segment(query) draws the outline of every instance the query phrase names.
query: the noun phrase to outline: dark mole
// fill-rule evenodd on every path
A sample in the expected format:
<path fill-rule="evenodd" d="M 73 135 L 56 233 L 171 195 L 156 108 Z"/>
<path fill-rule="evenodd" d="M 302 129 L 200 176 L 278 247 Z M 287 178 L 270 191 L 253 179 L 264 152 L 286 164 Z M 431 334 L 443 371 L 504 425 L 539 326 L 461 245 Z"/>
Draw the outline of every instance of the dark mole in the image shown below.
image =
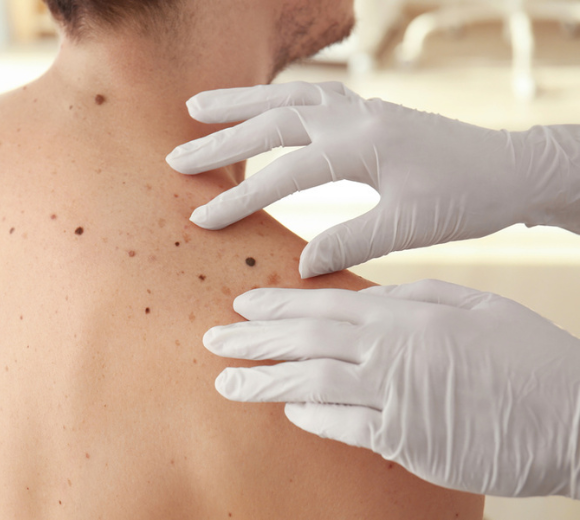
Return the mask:
<path fill-rule="evenodd" d="M 13 228 L 10 229 L 9 234 L 13 234 L 15 230 L 14 226 Z"/>
<path fill-rule="evenodd" d="M 135 257 L 136 253 L 135 251 L 129 251 L 128 255 L 131 257 Z"/>
<path fill-rule="evenodd" d="M 151 311 L 150 308 L 146 308 L 145 311 L 146 314 L 150 314 Z"/>
<path fill-rule="evenodd" d="M 201 281 L 205 281 L 206 279 L 206 275 L 201 274 L 201 275 L 198 276 L 198 277 Z"/>
<path fill-rule="evenodd" d="M 392 469 L 393 468 L 393 464 L 391 463 L 390 464 L 389 462 L 388 469 Z"/>
<path fill-rule="evenodd" d="M 81 235 L 85 232 L 84 231 L 83 227 L 79 227 L 75 230 L 75 234 L 80 236 Z"/>
<path fill-rule="evenodd" d="M 180 242 L 175 242 L 175 246 L 178 247 L 180 246 Z"/>
<path fill-rule="evenodd" d="M 102 105 L 106 100 L 106 99 L 103 95 L 99 94 L 95 97 L 95 103 L 98 105 Z"/>
<path fill-rule="evenodd" d="M 245 261 L 248 266 L 252 267 L 256 265 L 256 260 L 254 258 L 250 257 L 247 257 Z"/>

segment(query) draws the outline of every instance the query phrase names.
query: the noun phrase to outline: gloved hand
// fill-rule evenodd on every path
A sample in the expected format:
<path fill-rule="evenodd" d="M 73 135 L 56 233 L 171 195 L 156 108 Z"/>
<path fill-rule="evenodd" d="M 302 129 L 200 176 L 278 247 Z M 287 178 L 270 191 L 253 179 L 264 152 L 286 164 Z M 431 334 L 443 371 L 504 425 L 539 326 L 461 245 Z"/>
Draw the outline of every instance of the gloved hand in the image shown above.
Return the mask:
<path fill-rule="evenodd" d="M 216 379 L 216 388 L 225 397 L 234 401 L 287 402 L 286 415 L 293 423 L 307 431 L 356 446 L 368 448 L 401 465 L 418 476 L 437 485 L 475 493 L 516 497 L 559 494 L 580 499 L 580 340 L 516 302 L 491 294 L 437 281 L 426 281 L 395 287 L 377 287 L 359 292 L 335 290 L 256 289 L 235 299 L 234 309 L 251 322 L 210 329 L 204 338 L 205 347 L 218 355 L 232 358 L 290 360 L 277 365 L 252 368 L 228 368 Z"/>
<path fill-rule="evenodd" d="M 293 192 L 329 182 L 345 179 L 369 184 L 381 195 L 380 203 L 367 214 L 326 231 L 313 240 L 302 253 L 300 275 L 307 277 L 343 269 L 395 251 L 487 235 L 516 223 L 557 225 L 580 233 L 580 126 L 535 127 L 526 132 L 495 131 L 466 124 L 437 115 L 415 111 L 377 99 L 365 100 L 338 83 L 311 84 L 298 82 L 286 84 L 206 92 L 197 95 L 187 103 L 192 117 L 206 123 L 231 122 L 252 118 L 244 123 L 178 147 L 168 158 L 169 165 L 182 173 L 195 174 L 242 160 L 279 146 L 308 146 L 282 157 L 235 188 L 221 195 L 192 214 L 192 222 L 207 229 L 220 229 Z"/>

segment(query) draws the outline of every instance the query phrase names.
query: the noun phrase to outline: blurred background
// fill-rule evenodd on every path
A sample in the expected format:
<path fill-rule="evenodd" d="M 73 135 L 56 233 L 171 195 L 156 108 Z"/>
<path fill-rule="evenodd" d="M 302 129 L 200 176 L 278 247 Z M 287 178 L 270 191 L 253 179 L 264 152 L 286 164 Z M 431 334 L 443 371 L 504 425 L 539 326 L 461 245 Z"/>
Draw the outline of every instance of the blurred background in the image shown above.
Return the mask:
<path fill-rule="evenodd" d="M 537 124 L 580 124 L 580 0 L 356 0 L 358 26 L 351 38 L 304 63 L 296 64 L 284 72 L 276 82 L 297 80 L 316 81 L 339 80 L 364 97 L 375 97 L 494 129 L 523 130 Z M 419 250 L 395 253 L 352 270 L 380 284 L 400 284 L 424 278 L 437 278 L 496 293 L 515 299 L 580 337 L 580 237 L 558 229 L 515 226 L 484 239 L 447 244 Z M 45 72 L 58 50 L 58 36 L 41 0 L 0 0 L 0 93 L 26 83 Z M 268 211 L 296 233 L 308 240 L 328 227 L 366 212 L 376 204 L 378 197 L 372 189 L 345 181 L 297 194 L 271 206 Z M 580 520 L 580 502 L 554 497 L 527 499 L 487 499 L 486 520 Z M 249 161 L 248 170 L 250 175 L 287 151 L 276 150 Z"/>

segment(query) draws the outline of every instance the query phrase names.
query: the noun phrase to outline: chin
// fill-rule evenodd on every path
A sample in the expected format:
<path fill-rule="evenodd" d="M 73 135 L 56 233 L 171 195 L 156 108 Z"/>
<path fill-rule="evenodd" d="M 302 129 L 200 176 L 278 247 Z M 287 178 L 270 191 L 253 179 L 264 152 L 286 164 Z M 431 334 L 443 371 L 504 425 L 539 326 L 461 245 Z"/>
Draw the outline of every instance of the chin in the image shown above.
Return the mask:
<path fill-rule="evenodd" d="M 272 79 L 280 72 L 290 64 L 312 56 L 328 46 L 343 40 L 350 35 L 355 25 L 354 0 L 306 0 L 298 2 L 289 2 L 282 15 L 277 25 L 275 51 L 273 59 L 273 68 Z"/>

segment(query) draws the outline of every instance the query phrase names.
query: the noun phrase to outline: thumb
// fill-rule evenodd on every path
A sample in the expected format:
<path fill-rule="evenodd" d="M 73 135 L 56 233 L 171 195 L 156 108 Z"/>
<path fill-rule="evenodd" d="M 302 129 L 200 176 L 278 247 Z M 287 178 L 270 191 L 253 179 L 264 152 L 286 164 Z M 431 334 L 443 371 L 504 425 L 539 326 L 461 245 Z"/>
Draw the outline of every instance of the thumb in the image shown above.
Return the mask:
<path fill-rule="evenodd" d="M 380 429 L 382 417 L 379 411 L 360 406 L 351 406 L 332 404 L 304 403 L 286 403 L 285 408 L 285 414 L 292 423 L 304 430 L 324 438 L 332 439 L 353 446 L 376 450 L 373 440 Z"/>
<path fill-rule="evenodd" d="M 308 278 L 341 270 L 363 263 L 370 259 L 385 255 L 392 251 L 391 243 L 385 244 L 384 233 L 384 224 L 381 220 L 381 214 L 378 206 L 365 214 L 346 222 L 340 224 L 325 231 L 316 237 L 307 245 L 302 253 L 299 269 L 302 278 Z"/>

